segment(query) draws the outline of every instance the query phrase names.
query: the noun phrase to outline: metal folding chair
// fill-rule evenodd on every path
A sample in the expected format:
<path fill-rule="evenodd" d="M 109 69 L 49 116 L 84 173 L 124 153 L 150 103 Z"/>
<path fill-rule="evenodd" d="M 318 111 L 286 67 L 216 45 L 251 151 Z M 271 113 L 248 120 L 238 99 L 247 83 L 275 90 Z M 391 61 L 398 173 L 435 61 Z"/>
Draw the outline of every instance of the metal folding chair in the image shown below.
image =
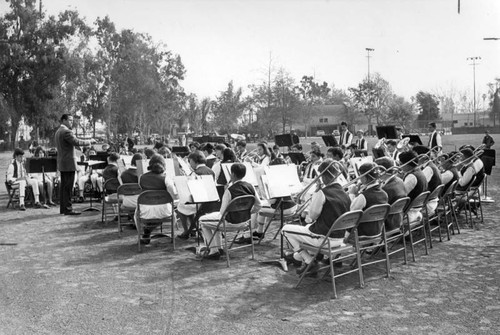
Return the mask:
<path fill-rule="evenodd" d="M 120 237 L 123 230 L 122 218 L 125 215 L 134 215 L 137 205 L 137 201 L 139 194 L 143 191 L 139 184 L 135 183 L 127 183 L 119 186 L 116 194 L 117 198 L 118 220 L 118 233 Z"/>
<path fill-rule="evenodd" d="M 429 244 L 430 248 L 433 248 L 432 241 L 432 232 L 437 231 L 439 235 L 439 241 L 442 242 L 441 225 L 441 219 L 437 208 L 439 205 L 439 201 L 442 197 L 443 190 L 445 185 L 440 185 L 435 188 L 426 201 L 426 204 L 424 212 L 424 218 L 429 234 Z M 435 198 L 438 202 L 438 205 L 432 215 L 429 215 L 427 203 Z M 436 221 L 437 226 L 431 228 L 431 222 Z"/>
<path fill-rule="evenodd" d="M 101 223 L 107 223 L 108 214 L 113 213 L 111 214 L 116 214 L 115 212 L 116 206 L 119 202 L 116 196 L 117 189 L 120 185 L 118 178 L 113 178 L 106 181 L 103 186 L 102 199 L 102 212 Z"/>
<path fill-rule="evenodd" d="M 359 210 L 345 213 L 335 220 L 319 247 L 315 245 L 311 245 L 306 243 L 301 243 L 301 248 L 314 255 L 314 260 L 320 253 L 328 258 L 330 264 L 320 268 L 320 270 L 329 268 L 332 281 L 332 286 L 333 298 L 337 298 L 336 286 L 335 282 L 336 278 L 358 271 L 360 288 L 364 286 L 364 281 L 361 263 L 361 255 L 359 249 L 359 243 L 357 229 L 360 220 L 363 214 L 363 212 Z M 351 234 L 354 234 L 354 244 L 347 243 L 340 246 L 336 245 L 332 245 L 329 236 L 335 231 L 343 231 L 347 229 L 351 230 Z M 347 271 L 335 275 L 334 267 L 334 263 L 353 258 L 356 258 L 356 266 Z M 312 262 L 310 263 L 300 277 L 298 282 L 295 287 L 298 288 L 306 275 Z"/>
<path fill-rule="evenodd" d="M 250 236 L 252 237 L 253 232 L 252 231 L 251 219 L 241 223 L 236 226 L 232 226 L 232 223 L 226 221 L 226 218 L 229 213 L 248 212 L 249 214 L 255 202 L 255 197 L 252 195 L 245 195 L 232 199 L 225 211 L 222 213 L 212 237 L 207 244 L 207 249 L 205 250 L 204 257 L 208 254 L 210 246 L 217 232 L 223 233 L 224 239 L 224 249 L 226 257 L 227 267 L 230 267 L 230 251 L 251 247 L 252 259 L 255 259 L 253 238 L 251 238 L 251 244 L 249 245 L 243 245 L 236 247 L 232 247 L 236 238 L 240 232 L 248 227 L 250 231 Z M 235 232 L 234 236 L 228 248 L 228 232 Z M 246 222 L 246 226 L 242 224 Z"/>
<path fill-rule="evenodd" d="M 428 196 L 429 198 L 430 192 L 428 191 L 422 193 L 413 200 L 410 204 L 407 211 L 405 213 L 404 219 L 404 223 L 405 235 L 408 234 L 410 241 L 410 246 L 412 254 L 412 258 L 415 263 L 415 250 L 414 248 L 416 244 L 423 242 L 425 247 L 425 254 L 428 255 L 427 236 L 426 230 L 426 226 L 424 221 L 424 217 L 419 221 L 409 222 L 409 213 L 412 209 L 421 211 L 425 206 Z M 418 231 L 421 230 L 423 234 L 423 238 L 414 241 L 413 237 L 413 233 Z"/>
<path fill-rule="evenodd" d="M 135 217 L 138 236 L 138 251 L 141 252 L 141 238 L 144 232 L 144 228 L 148 228 L 153 229 L 159 226 L 160 228 L 160 233 L 149 236 L 152 239 L 162 237 L 168 236 L 162 233 L 163 229 L 162 223 L 170 221 L 171 231 L 171 241 L 175 251 L 175 244 L 174 227 L 176 219 L 174 208 L 173 199 L 167 190 L 147 190 L 140 193 L 137 202 L 137 212 Z M 171 207 L 171 214 L 168 216 L 161 216 L 150 218 L 144 218 L 143 215 L 145 211 L 144 206 L 167 206 L 169 203 Z"/>

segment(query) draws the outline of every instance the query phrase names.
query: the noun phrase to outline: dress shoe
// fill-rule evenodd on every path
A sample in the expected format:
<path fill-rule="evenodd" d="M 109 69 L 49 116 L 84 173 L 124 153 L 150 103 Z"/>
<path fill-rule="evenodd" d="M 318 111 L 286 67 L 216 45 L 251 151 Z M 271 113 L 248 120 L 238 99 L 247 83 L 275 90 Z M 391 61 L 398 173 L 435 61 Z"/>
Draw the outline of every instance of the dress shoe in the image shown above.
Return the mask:
<path fill-rule="evenodd" d="M 265 235 L 264 233 L 261 233 L 254 231 L 252 235 L 254 240 L 259 240 L 264 239 Z"/>
<path fill-rule="evenodd" d="M 302 264 L 302 262 L 294 258 L 294 253 L 288 253 L 290 254 L 285 254 L 284 258 L 287 262 L 287 264 L 293 264 L 295 266 L 301 266 Z"/>
<path fill-rule="evenodd" d="M 35 208 L 42 208 L 42 204 L 40 202 L 36 202 L 34 205 Z"/>
<path fill-rule="evenodd" d="M 204 257 L 204 259 L 211 260 L 219 260 L 221 255 L 220 254 L 219 252 L 215 252 L 217 253 L 210 254 Z"/>
<path fill-rule="evenodd" d="M 306 275 L 310 276 L 314 276 L 317 275 L 319 269 L 319 265 L 317 261 L 315 260 L 313 260 Z M 304 261 L 302 265 L 298 270 L 297 268 L 296 272 L 298 275 L 302 275 L 305 272 L 308 265 Z"/>
<path fill-rule="evenodd" d="M 184 233 L 177 235 L 177 238 L 184 240 L 188 240 L 190 238 L 190 234 L 188 233 Z"/>
<path fill-rule="evenodd" d="M 146 245 L 150 244 L 151 239 L 149 237 L 147 238 L 141 238 L 140 240 L 140 244 L 142 245 Z"/>
<path fill-rule="evenodd" d="M 22 204 L 19 206 L 19 210 L 21 211 L 25 211 L 26 209 L 24 204 Z"/>
<path fill-rule="evenodd" d="M 56 206 L 56 204 L 54 202 L 50 201 L 48 201 L 47 204 L 49 206 Z"/>
<path fill-rule="evenodd" d="M 64 215 L 80 215 L 81 213 L 82 212 L 70 211 L 69 212 L 65 212 Z"/>
<path fill-rule="evenodd" d="M 252 243 L 252 239 L 249 237 L 241 237 L 237 239 L 233 242 L 236 244 L 250 244 Z"/>

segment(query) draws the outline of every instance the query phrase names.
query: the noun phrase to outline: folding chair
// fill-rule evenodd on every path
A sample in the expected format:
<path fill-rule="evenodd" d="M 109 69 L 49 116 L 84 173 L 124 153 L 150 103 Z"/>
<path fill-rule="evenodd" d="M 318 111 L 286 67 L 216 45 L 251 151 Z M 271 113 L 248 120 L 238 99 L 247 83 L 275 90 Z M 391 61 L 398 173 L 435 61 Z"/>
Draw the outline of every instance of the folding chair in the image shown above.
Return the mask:
<path fill-rule="evenodd" d="M 166 237 L 168 235 L 163 234 L 163 222 L 167 222 L 170 221 L 171 231 L 171 241 L 173 245 L 173 249 L 175 250 L 175 245 L 174 226 L 176 220 L 173 199 L 167 190 L 148 190 L 141 192 L 137 200 L 137 209 L 135 217 L 138 236 L 138 251 L 141 252 L 141 239 L 145 228 L 155 229 L 158 225 L 160 228 L 160 233 L 149 236 L 152 238 Z M 171 215 L 161 215 L 157 217 L 150 217 L 144 218 L 148 206 L 167 206 L 169 203 L 171 207 Z"/>
<path fill-rule="evenodd" d="M 358 224 L 363 214 L 363 212 L 359 210 L 357 211 L 351 211 L 343 214 L 333 223 L 319 247 L 305 243 L 301 243 L 301 248 L 314 255 L 314 260 L 320 254 L 321 254 L 329 258 L 329 265 L 319 268 L 322 270 L 329 267 L 332 283 L 333 298 L 337 298 L 335 279 L 340 277 L 357 271 L 359 276 L 359 284 L 362 289 L 364 285 L 363 273 L 361 265 L 361 256 L 359 250 L 359 243 L 357 230 Z M 335 231 L 343 231 L 350 228 L 352 234 L 354 234 L 354 244 L 347 243 L 340 245 L 332 245 L 329 236 Z M 347 271 L 337 274 L 335 274 L 334 267 L 335 262 L 341 261 L 354 258 L 355 257 L 357 266 Z M 298 288 L 306 275 L 312 262 L 310 263 L 300 277 L 298 282 L 295 287 Z"/>
<path fill-rule="evenodd" d="M 470 204 L 469 199 L 469 192 L 471 191 L 471 187 L 475 184 L 476 178 L 476 176 L 474 176 L 469 184 L 466 188 L 465 190 L 460 190 L 456 189 L 455 194 L 454 201 L 456 205 L 460 205 L 459 202 L 463 202 L 463 208 L 465 216 L 465 221 L 466 225 L 470 225 L 470 226 L 473 230 L 474 226 L 474 223 L 472 219 L 472 213 Z M 458 212 L 460 212 L 461 208 L 457 208 Z"/>
<path fill-rule="evenodd" d="M 414 246 L 419 243 L 424 242 L 425 250 L 425 254 L 428 255 L 427 238 L 426 227 L 424 221 L 424 217 L 419 221 L 409 222 L 409 213 L 412 209 L 421 211 L 425 205 L 430 193 L 431 192 L 427 191 L 422 193 L 413 200 L 408 207 L 408 211 L 405 211 L 404 222 L 405 235 L 408 233 L 410 240 L 410 246 L 412 254 L 412 258 L 415 263 L 415 253 Z M 413 240 L 413 232 L 417 231 L 422 230 L 424 237 L 416 241 Z"/>
<path fill-rule="evenodd" d="M 386 239 L 389 250 L 387 254 L 389 257 L 399 252 L 403 251 L 404 259 L 404 264 L 407 264 L 407 256 L 406 241 L 404 237 L 403 219 L 405 215 L 407 209 L 410 202 L 410 197 L 404 197 L 396 201 L 391 205 L 386 221 L 390 219 L 395 216 L 400 216 L 401 220 L 401 226 L 388 231 L 387 230 L 387 224 L 385 227 L 386 233 Z M 400 240 L 402 240 L 403 246 L 395 250 L 391 251 L 393 248 Z"/>
<path fill-rule="evenodd" d="M 437 207 L 432 215 L 429 215 L 427 203 L 432 200 L 436 199 L 438 202 L 438 207 L 444 189 L 444 185 L 440 185 L 435 188 L 426 201 L 426 204 L 424 212 L 424 216 L 425 222 L 427 226 L 429 234 L 429 244 L 430 248 L 433 248 L 432 241 L 432 233 L 437 230 L 439 235 L 439 242 L 442 242 L 441 225 L 441 220 L 438 212 Z M 431 222 L 436 221 L 437 225 L 431 229 Z"/>
<path fill-rule="evenodd" d="M 122 216 L 126 214 L 127 215 L 134 214 L 137 206 L 137 199 L 142 190 L 139 184 L 135 183 L 127 183 L 119 186 L 116 194 L 117 198 L 118 216 L 118 233 L 121 238 L 122 229 Z"/>
<path fill-rule="evenodd" d="M 370 207 L 365 210 L 359 222 L 358 227 L 362 224 L 368 224 L 377 225 L 378 234 L 373 236 L 359 235 L 358 232 L 359 246 L 359 250 L 361 257 L 361 269 L 365 266 L 376 264 L 381 262 L 385 262 L 386 270 L 386 276 L 389 277 L 390 273 L 390 264 L 386 233 L 385 228 L 385 221 L 388 215 L 391 206 L 388 204 L 382 204 L 376 205 Z M 373 260 L 363 263 L 363 257 L 370 248 L 374 252 L 383 246 L 385 253 L 384 259 Z"/>
<path fill-rule="evenodd" d="M 477 177 L 476 176 L 476 180 L 471 185 L 468 195 L 468 199 L 469 211 L 473 211 L 476 216 L 476 220 L 478 218 L 478 214 L 477 210 L 479 207 L 480 213 L 480 223 L 483 224 L 484 222 L 483 212 L 480 192 L 480 188 L 483 183 L 485 178 L 485 174 L 481 175 L 483 176 Z M 471 203 L 473 204 L 474 210 L 474 212 L 472 209 Z"/>
<path fill-rule="evenodd" d="M 272 213 L 261 212 L 258 214 L 264 217 L 270 218 L 269 222 L 267 223 L 263 233 L 263 235 L 265 235 L 269 228 L 272 222 L 276 217 L 280 218 L 281 211 L 281 207 L 282 203 L 289 202 L 294 202 L 291 200 L 284 200 L 281 198 L 278 203 L 276 208 L 275 209 Z M 296 213 L 292 213 L 287 215 L 283 214 L 283 224 L 294 217 Z M 280 229 L 279 228 L 275 234 L 273 239 L 276 239 L 279 233 L 280 233 Z M 257 244 L 260 244 L 263 238 L 262 236 L 258 241 Z"/>
<path fill-rule="evenodd" d="M 452 229 L 452 233 L 455 234 L 455 231 L 453 227 L 454 223 L 456 227 L 459 234 L 460 233 L 456 216 L 452 200 L 458 181 L 454 181 L 444 192 L 440 198 L 438 203 L 437 214 L 442 216 L 444 219 L 448 242 L 450 239 L 450 226 Z"/>
<path fill-rule="evenodd" d="M 119 203 L 118 199 L 115 195 L 120 184 L 118 178 L 113 178 L 106 181 L 103 186 L 102 201 L 102 214 L 101 223 L 107 223 L 107 218 L 109 213 L 109 209 L 112 209 L 111 214 L 115 214 L 116 205 Z"/>
<path fill-rule="evenodd" d="M 7 207 L 8 209 L 11 204 L 13 209 L 15 204 L 19 204 L 19 195 L 18 191 L 19 189 L 19 185 L 12 185 L 5 181 L 5 184 L 7 192 L 9 198 L 6 209 Z"/>
<path fill-rule="evenodd" d="M 253 233 L 251 223 L 251 219 L 234 225 L 231 223 L 226 221 L 226 218 L 229 213 L 239 213 L 246 212 L 250 213 L 255 201 L 255 197 L 252 195 L 246 195 L 232 199 L 225 211 L 221 215 L 216 227 L 214 233 L 208 243 L 205 251 L 204 256 L 208 256 L 209 249 L 217 232 L 223 233 L 224 239 L 224 251 L 225 251 L 227 267 L 230 267 L 230 251 L 251 247 L 252 259 L 254 259 L 254 247 L 253 238 L 251 238 L 251 245 L 243 245 L 236 247 L 232 247 L 236 238 L 240 232 L 248 227 L 250 232 L 251 237 Z M 228 232 L 235 232 L 234 236 L 229 247 L 227 246 Z"/>
<path fill-rule="evenodd" d="M 10 185 L 6 180 L 5 184 L 7 192 L 9 199 L 6 208 L 10 208 L 8 207 L 12 205 L 13 209 L 15 204 L 19 205 L 19 185 L 17 184 Z M 26 187 L 25 194 L 25 204 L 30 203 L 32 206 L 34 203 L 34 197 L 33 192 L 31 186 L 27 185 Z"/>

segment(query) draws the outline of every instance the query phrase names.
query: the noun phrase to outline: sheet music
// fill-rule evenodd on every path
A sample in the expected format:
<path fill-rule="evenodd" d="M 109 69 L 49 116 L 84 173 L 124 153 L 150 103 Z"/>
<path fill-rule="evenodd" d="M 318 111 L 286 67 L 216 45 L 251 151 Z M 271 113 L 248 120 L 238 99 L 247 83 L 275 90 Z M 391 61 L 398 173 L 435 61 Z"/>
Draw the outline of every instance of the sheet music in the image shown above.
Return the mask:
<path fill-rule="evenodd" d="M 147 159 L 145 160 L 138 160 L 136 161 L 137 171 L 138 176 L 140 176 L 148 172 L 149 161 L 151 160 Z"/>
<path fill-rule="evenodd" d="M 121 159 L 122 159 L 124 164 L 126 168 L 129 168 L 131 165 L 132 157 L 134 156 L 125 155 L 121 155 Z"/>
<path fill-rule="evenodd" d="M 283 197 L 292 195 L 300 192 L 302 188 L 301 183 L 298 176 L 296 167 L 293 165 L 273 165 L 275 166 L 270 166 L 266 173 L 268 183 L 269 195 L 272 198 Z"/>
<path fill-rule="evenodd" d="M 266 175 L 266 171 L 267 171 L 269 167 L 259 167 L 261 166 L 257 167 L 253 170 L 257 180 L 258 186 L 257 185 L 257 190 L 260 196 L 260 198 L 268 200 L 270 199 L 268 188 L 268 181 Z"/>
<path fill-rule="evenodd" d="M 175 176 L 174 179 L 174 184 L 176 187 L 179 198 L 179 203 L 192 203 L 193 201 L 193 197 L 192 199 L 191 193 L 188 187 L 188 180 L 193 178 L 195 177 L 187 176 Z"/>
<path fill-rule="evenodd" d="M 213 177 L 209 175 L 203 175 L 196 178 L 190 179 L 187 182 L 188 187 L 194 202 L 197 203 L 210 202 L 215 201 L 219 201 L 219 197 Z"/>
<path fill-rule="evenodd" d="M 117 162 L 118 170 L 119 170 L 119 174 L 123 173 L 126 169 L 127 169 L 126 164 L 123 159 L 124 158 L 120 158 Z"/>
<path fill-rule="evenodd" d="M 165 171 L 166 175 L 172 178 L 175 176 L 176 176 L 175 169 L 174 159 L 172 158 L 169 158 L 165 159 Z"/>
<path fill-rule="evenodd" d="M 191 167 L 190 167 L 189 163 L 186 162 L 183 158 L 177 157 L 177 160 L 180 166 L 180 167 L 186 175 L 189 175 L 192 171 Z"/>
<path fill-rule="evenodd" d="M 254 187 L 259 185 L 258 182 L 257 178 L 254 171 L 254 168 L 250 162 L 244 162 L 241 164 L 244 164 L 246 168 L 246 174 L 245 176 L 242 180 L 249 183 L 254 186 Z M 231 167 L 234 163 L 223 163 L 222 165 L 221 163 L 222 170 L 228 182 L 231 180 L 231 175 L 230 171 Z"/>

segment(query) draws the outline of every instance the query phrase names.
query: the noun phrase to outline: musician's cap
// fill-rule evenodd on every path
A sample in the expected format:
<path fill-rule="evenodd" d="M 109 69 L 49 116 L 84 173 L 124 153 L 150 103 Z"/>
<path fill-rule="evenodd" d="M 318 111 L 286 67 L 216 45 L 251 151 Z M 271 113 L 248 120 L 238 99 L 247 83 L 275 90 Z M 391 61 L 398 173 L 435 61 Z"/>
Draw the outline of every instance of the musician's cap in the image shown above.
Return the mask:
<path fill-rule="evenodd" d="M 364 130 L 360 129 L 356 131 L 357 134 L 362 133 L 360 134 L 364 134 Z"/>
<path fill-rule="evenodd" d="M 24 155 L 24 151 L 20 148 L 16 148 L 14 151 L 14 158 L 15 156 Z"/>
<path fill-rule="evenodd" d="M 429 126 L 433 128 L 436 128 L 436 123 L 435 122 L 432 122 L 428 123 L 428 127 Z"/>

